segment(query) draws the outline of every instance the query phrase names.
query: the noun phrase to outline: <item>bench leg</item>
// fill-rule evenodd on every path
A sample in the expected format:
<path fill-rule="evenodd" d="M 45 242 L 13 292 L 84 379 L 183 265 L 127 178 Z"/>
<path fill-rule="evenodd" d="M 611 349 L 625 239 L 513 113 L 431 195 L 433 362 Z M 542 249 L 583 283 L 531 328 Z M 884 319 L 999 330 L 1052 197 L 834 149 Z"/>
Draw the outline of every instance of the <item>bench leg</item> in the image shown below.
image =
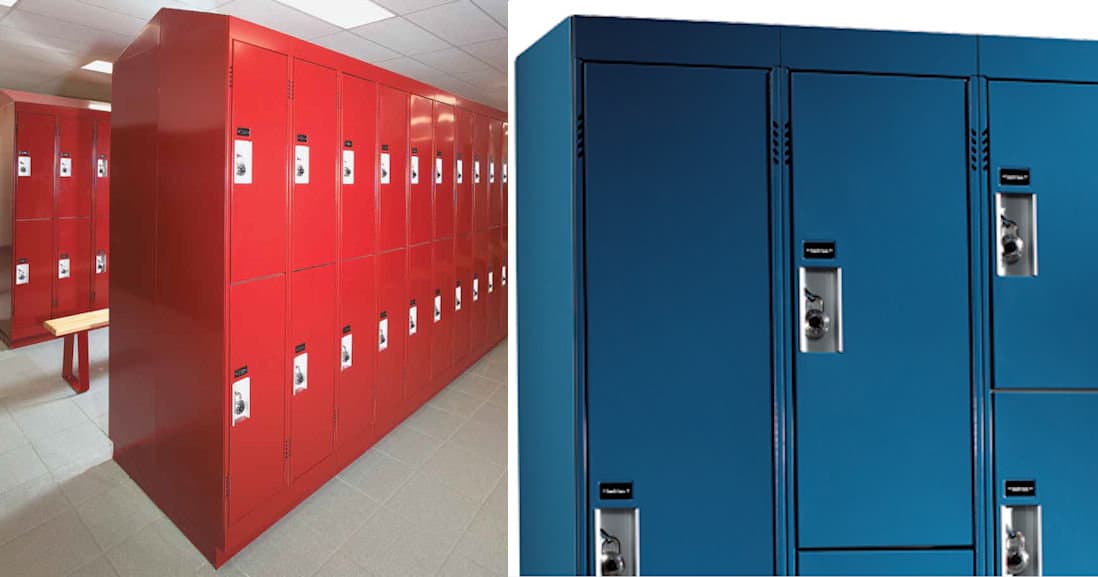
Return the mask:
<path fill-rule="evenodd" d="M 64 340 L 64 347 L 62 375 L 76 393 L 86 392 L 89 388 L 88 332 L 84 331 L 73 335 L 65 335 Z M 73 373 L 73 367 L 74 343 L 76 350 L 78 364 L 76 376 Z"/>

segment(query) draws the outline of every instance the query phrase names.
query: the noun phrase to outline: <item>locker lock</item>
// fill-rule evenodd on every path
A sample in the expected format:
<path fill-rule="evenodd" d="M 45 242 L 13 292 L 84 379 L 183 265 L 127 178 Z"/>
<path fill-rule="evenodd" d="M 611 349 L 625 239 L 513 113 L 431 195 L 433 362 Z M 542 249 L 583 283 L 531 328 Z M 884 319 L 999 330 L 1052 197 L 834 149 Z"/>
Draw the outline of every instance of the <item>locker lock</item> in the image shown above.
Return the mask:
<path fill-rule="evenodd" d="M 233 391 L 233 416 L 240 416 L 245 412 L 246 406 L 243 396 L 240 391 Z"/>
<path fill-rule="evenodd" d="M 305 376 L 300 366 L 294 366 L 294 385 L 297 386 L 304 384 L 305 380 Z"/>
<path fill-rule="evenodd" d="M 346 363 L 351 360 L 350 352 L 346 345 L 341 345 L 341 362 Z"/>
<path fill-rule="evenodd" d="M 1001 237 L 1000 241 L 1001 245 L 1002 257 L 1005 263 L 1010 264 L 1014 264 L 1020 261 L 1024 255 L 1025 244 L 1019 233 L 1019 228 L 1017 222 L 1005 216 L 1001 216 Z"/>
<path fill-rule="evenodd" d="M 602 540 L 600 550 L 600 558 L 601 574 L 608 576 L 623 575 L 625 571 L 625 559 L 621 552 L 621 544 L 619 539 L 610 534 L 604 529 L 600 529 Z"/>
<path fill-rule="evenodd" d="M 1030 554 L 1026 546 L 1026 540 L 1025 536 L 1021 531 L 1017 531 L 1008 526 L 1007 531 L 1006 553 L 1007 573 L 1011 575 L 1017 575 L 1023 573 L 1029 565 L 1030 559 Z"/>
<path fill-rule="evenodd" d="M 236 166 L 235 167 L 235 172 L 237 176 L 245 176 L 247 173 L 247 165 L 242 159 L 241 155 L 237 154 Z"/>
<path fill-rule="evenodd" d="M 810 339 L 819 339 L 825 335 L 829 330 L 831 325 L 831 317 L 825 312 L 823 298 L 807 289 L 804 290 L 805 294 L 806 309 L 804 323 L 804 328 L 806 336 Z"/>

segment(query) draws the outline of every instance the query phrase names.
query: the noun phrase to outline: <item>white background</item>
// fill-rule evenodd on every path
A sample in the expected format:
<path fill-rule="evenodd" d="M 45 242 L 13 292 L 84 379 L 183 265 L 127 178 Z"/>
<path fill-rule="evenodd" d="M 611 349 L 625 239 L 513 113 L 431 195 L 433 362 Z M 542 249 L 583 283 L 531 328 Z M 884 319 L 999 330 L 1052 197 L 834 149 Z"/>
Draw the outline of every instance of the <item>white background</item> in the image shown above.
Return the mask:
<path fill-rule="evenodd" d="M 515 192 L 522 176 L 516 168 L 514 136 L 521 128 L 514 120 L 514 58 L 569 15 L 627 16 L 668 19 L 821 26 L 912 31 L 1098 39 L 1098 2 L 1072 2 L 1049 0 L 997 2 L 953 1 L 894 2 L 777 0 L 750 2 L 722 0 L 510 0 L 508 14 L 510 153 L 510 222 L 515 223 Z M 509 574 L 517 575 L 519 569 L 517 439 L 517 342 L 515 293 L 510 291 L 509 348 L 509 409 L 508 444 L 510 469 L 508 478 L 509 520 Z M 514 263 L 516 226 L 511 226 L 509 244 L 513 278 L 507 290 L 512 291 L 521 280 L 521 266 Z"/>

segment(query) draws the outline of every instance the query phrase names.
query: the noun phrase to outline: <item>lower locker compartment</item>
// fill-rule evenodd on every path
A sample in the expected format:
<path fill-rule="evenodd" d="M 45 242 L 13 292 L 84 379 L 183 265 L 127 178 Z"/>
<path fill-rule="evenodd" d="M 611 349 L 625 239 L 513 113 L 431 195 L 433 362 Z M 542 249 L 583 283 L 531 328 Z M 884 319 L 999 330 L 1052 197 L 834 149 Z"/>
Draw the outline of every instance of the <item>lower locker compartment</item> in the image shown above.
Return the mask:
<path fill-rule="evenodd" d="M 109 307 L 109 287 L 110 261 L 109 223 L 107 218 L 103 216 L 97 216 L 94 222 L 94 232 L 92 248 L 92 262 L 93 272 L 91 303 L 91 309 L 96 310 Z"/>
<path fill-rule="evenodd" d="M 434 277 L 432 310 L 432 336 L 431 377 L 432 381 L 439 381 L 453 364 L 453 327 L 455 322 L 454 301 L 454 245 L 451 238 L 435 242 L 433 246 L 433 273 Z"/>
<path fill-rule="evenodd" d="M 286 354 L 290 354 L 289 392 L 291 399 L 291 414 L 290 459 L 293 478 L 297 477 L 317 464 L 331 452 L 334 432 L 334 395 L 335 373 L 339 366 L 338 331 L 335 315 L 336 268 L 333 264 L 294 272 L 291 277 L 290 328 Z"/>
<path fill-rule="evenodd" d="M 798 557 L 798 575 L 843 575 L 850 576 L 875 575 L 974 575 L 974 553 L 969 550 L 923 550 L 919 551 L 887 550 L 874 550 L 870 551 L 823 551 L 799 552 Z"/>
<path fill-rule="evenodd" d="M 472 307 L 471 289 L 473 282 L 473 238 L 471 234 L 457 236 L 454 242 L 455 280 L 454 293 L 454 306 L 453 347 L 452 351 L 454 364 L 460 364 L 471 351 L 470 339 Z"/>
<path fill-rule="evenodd" d="M 408 301 L 406 307 L 408 318 L 405 329 L 407 336 L 407 346 L 405 370 L 406 394 L 409 398 L 420 398 L 430 381 L 431 373 L 431 336 L 433 321 L 431 317 L 434 298 L 432 272 L 432 258 L 433 248 L 431 244 L 423 244 L 408 249 Z"/>
<path fill-rule="evenodd" d="M 14 284 L 11 288 L 11 321 L 8 335 L 13 342 L 45 335 L 45 330 L 42 323 L 50 318 L 53 279 L 56 274 L 56 264 L 52 256 L 52 243 L 53 221 L 49 220 L 16 221 L 14 227 L 14 242 L 11 265 L 14 269 Z"/>
<path fill-rule="evenodd" d="M 375 287 L 375 257 L 369 256 L 342 262 L 341 275 L 339 337 L 340 341 L 340 362 L 337 397 L 337 437 L 339 441 L 357 436 L 369 430 L 374 420 L 374 392 L 377 349 L 375 342 L 377 295 Z"/>
<path fill-rule="evenodd" d="M 86 218 L 57 219 L 57 241 L 54 268 L 55 278 L 54 303 L 52 316 L 56 317 L 69 315 L 87 311 L 90 307 L 91 259 L 91 238 L 90 219 Z"/>
<path fill-rule="evenodd" d="M 475 353 L 481 350 L 487 342 L 488 318 L 488 305 L 489 297 L 487 287 L 488 257 L 488 233 L 484 231 L 474 232 L 473 241 L 472 264 L 472 276 L 469 301 L 470 319 L 470 350 Z"/>
<path fill-rule="evenodd" d="M 376 319 L 375 342 L 377 353 L 376 404 L 376 422 L 383 431 L 399 421 L 405 397 L 404 386 L 404 364 L 408 317 L 408 303 L 406 287 L 406 251 L 400 250 L 382 254 L 377 257 L 378 314 Z"/>

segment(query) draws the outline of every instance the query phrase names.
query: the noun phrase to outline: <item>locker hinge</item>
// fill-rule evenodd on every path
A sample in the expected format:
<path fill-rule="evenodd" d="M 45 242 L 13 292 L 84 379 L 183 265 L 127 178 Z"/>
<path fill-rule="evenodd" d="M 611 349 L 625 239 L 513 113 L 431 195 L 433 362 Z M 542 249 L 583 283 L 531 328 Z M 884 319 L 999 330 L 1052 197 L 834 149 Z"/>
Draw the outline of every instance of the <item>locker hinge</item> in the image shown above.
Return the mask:
<path fill-rule="evenodd" d="M 584 118 L 583 114 L 578 114 L 576 122 L 576 146 L 577 158 L 583 158 L 585 150 L 584 149 L 585 144 L 584 131 Z"/>
<path fill-rule="evenodd" d="M 228 84 L 229 88 L 233 88 L 233 66 L 230 65 L 228 69 Z"/>
<path fill-rule="evenodd" d="M 230 476 L 226 474 L 225 481 L 225 495 L 228 496 L 230 495 Z"/>

